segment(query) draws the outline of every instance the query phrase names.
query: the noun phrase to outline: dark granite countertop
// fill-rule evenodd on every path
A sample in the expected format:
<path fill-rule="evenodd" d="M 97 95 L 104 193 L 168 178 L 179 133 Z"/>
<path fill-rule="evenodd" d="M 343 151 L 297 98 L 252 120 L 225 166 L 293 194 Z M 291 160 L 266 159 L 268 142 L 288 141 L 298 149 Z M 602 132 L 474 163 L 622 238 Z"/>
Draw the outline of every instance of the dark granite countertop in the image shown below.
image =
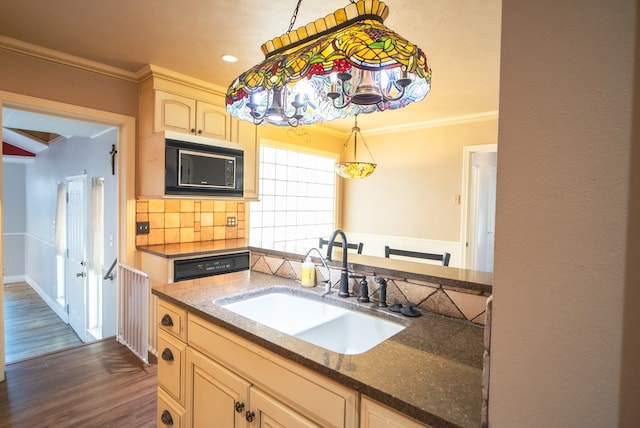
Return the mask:
<path fill-rule="evenodd" d="M 249 251 L 247 239 L 228 239 L 226 240 L 204 241 L 183 243 L 137 246 L 138 250 L 159 256 L 168 258 L 187 257 L 191 257 L 221 253 L 239 251 Z"/>
<path fill-rule="evenodd" d="M 245 271 L 154 287 L 154 294 L 279 355 L 304 366 L 434 427 L 480 427 L 482 392 L 483 329 L 468 323 L 429 313 L 417 318 L 400 317 L 386 310 L 379 310 L 371 304 L 358 304 L 354 298 L 342 299 L 335 292 L 323 297 L 321 288 L 304 289 L 295 281 L 254 272 Z M 256 292 L 274 286 L 288 287 L 296 292 L 315 293 L 317 298 L 331 299 L 331 303 L 342 305 L 355 305 L 371 313 L 375 310 L 380 316 L 391 317 L 408 326 L 404 330 L 366 352 L 358 355 L 344 355 L 333 352 L 280 332 L 235 314 L 215 303 L 220 299 L 248 292 Z"/>

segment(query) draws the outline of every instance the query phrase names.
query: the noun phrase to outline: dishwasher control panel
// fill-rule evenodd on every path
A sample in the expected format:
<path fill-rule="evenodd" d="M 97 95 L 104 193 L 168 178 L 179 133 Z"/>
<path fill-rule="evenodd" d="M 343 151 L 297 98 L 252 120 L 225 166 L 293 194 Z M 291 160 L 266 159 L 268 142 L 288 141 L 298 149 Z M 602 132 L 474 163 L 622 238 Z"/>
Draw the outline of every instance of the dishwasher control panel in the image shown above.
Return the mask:
<path fill-rule="evenodd" d="M 250 255 L 249 251 L 210 255 L 201 257 L 187 258 L 174 261 L 174 276 L 173 281 L 175 282 L 240 271 L 249 269 Z"/>

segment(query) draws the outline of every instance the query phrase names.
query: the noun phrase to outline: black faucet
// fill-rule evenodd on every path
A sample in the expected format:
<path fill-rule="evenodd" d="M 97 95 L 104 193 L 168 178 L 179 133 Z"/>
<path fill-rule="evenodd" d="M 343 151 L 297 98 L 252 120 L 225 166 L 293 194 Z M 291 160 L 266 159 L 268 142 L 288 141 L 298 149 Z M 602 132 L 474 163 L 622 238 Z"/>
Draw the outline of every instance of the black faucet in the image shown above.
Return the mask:
<path fill-rule="evenodd" d="M 337 236 L 340 235 L 342 240 L 342 258 L 343 256 L 340 281 L 338 297 L 350 297 L 349 288 L 349 280 L 347 260 L 347 249 L 348 251 L 347 241 L 345 233 L 341 230 L 337 229 L 331 235 L 328 242 L 327 255 L 326 257 L 328 261 L 331 261 L 332 250 Z"/>

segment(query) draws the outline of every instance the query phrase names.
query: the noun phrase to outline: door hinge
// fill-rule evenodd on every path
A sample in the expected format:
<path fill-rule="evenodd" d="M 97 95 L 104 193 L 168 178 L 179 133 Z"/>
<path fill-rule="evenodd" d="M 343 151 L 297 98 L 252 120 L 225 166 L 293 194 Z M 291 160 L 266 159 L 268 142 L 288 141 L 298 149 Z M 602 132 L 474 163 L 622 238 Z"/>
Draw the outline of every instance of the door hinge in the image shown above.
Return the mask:
<path fill-rule="evenodd" d="M 67 314 L 69 314 L 69 304 L 66 304 L 66 308 L 65 309 Z"/>

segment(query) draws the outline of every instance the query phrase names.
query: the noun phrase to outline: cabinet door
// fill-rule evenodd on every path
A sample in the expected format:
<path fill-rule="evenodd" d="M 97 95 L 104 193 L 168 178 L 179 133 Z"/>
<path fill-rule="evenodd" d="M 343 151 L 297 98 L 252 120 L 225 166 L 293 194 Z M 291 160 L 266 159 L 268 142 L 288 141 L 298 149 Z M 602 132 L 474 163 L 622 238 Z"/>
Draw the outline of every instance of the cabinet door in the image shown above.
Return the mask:
<path fill-rule="evenodd" d="M 187 348 L 186 355 L 187 364 L 186 395 L 186 426 L 193 428 L 208 428 L 214 426 L 218 428 L 238 428 L 247 426 L 246 413 L 249 407 L 248 398 L 250 383 L 191 348 Z"/>
<path fill-rule="evenodd" d="M 195 133 L 200 136 L 229 141 L 231 140 L 230 131 L 230 116 L 224 107 L 221 107 L 200 101 L 198 101 L 196 107 L 196 128 Z"/>
<path fill-rule="evenodd" d="M 250 393 L 251 412 L 254 413 L 253 417 L 257 423 L 257 427 L 262 428 L 307 428 L 311 427 L 318 428 L 322 427 L 314 423 L 278 401 L 256 387 L 252 387 Z"/>
<path fill-rule="evenodd" d="M 259 200 L 259 147 L 258 126 L 250 122 L 233 118 L 232 122 L 232 142 L 238 142 L 244 152 L 244 192 L 243 197 L 247 200 Z"/>
<path fill-rule="evenodd" d="M 189 98 L 161 91 L 155 91 L 154 132 L 159 132 L 165 130 L 169 130 L 187 133 L 191 133 L 195 132 L 196 115 L 196 101 Z"/>
<path fill-rule="evenodd" d="M 361 417 L 360 428 L 432 428 L 428 425 L 422 424 L 400 413 L 362 395 L 361 402 Z"/>

